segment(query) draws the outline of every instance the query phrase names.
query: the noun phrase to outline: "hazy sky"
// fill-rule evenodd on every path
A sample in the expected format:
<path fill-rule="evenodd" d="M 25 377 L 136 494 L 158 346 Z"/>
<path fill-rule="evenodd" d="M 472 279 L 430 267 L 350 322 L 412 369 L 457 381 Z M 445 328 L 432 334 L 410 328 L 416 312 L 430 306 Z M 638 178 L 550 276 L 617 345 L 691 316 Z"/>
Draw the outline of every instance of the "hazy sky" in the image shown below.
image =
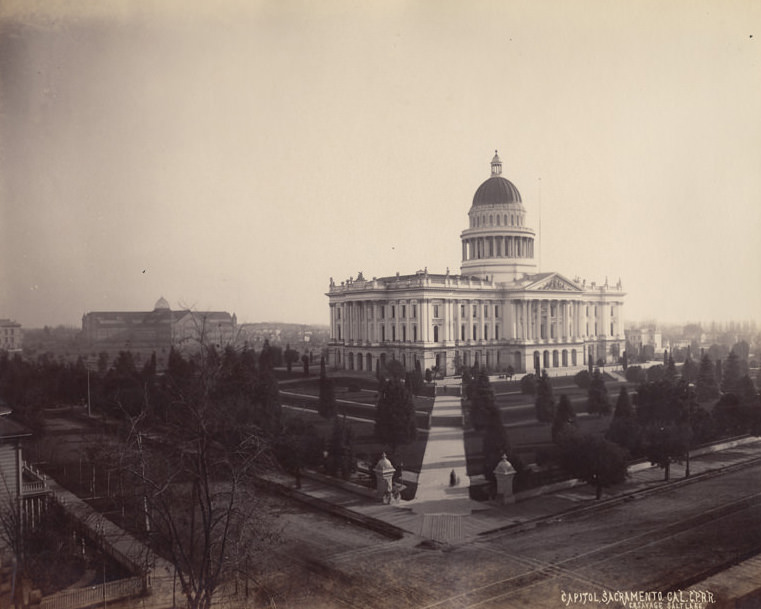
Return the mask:
<path fill-rule="evenodd" d="M 541 270 L 597 281 L 621 279 L 628 294 L 625 318 L 685 321 L 761 318 L 761 3 L 754 0 L 474 2 L 423 1 L 333 2 L 74 2 L 2 0 L 0 14 L 0 314 L 28 326 L 79 324 L 84 311 L 150 310 L 161 295 L 173 305 L 236 312 L 240 321 L 328 322 L 327 284 L 363 273 L 367 277 L 416 272 L 460 272 L 460 239 L 475 190 L 489 175 L 490 158 L 498 148 L 506 176 L 520 189 L 531 226 L 540 231 Z"/>

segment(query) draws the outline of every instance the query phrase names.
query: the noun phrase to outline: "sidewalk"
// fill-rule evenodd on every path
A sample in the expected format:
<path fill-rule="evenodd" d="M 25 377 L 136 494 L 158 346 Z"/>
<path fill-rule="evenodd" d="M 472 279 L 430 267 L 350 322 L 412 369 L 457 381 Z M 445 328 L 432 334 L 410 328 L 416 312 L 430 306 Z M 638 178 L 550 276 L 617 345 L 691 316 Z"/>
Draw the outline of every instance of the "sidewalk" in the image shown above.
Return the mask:
<path fill-rule="evenodd" d="M 761 459 L 761 438 L 747 438 L 731 443 L 714 446 L 702 454 L 693 453 L 690 463 L 690 478 L 685 478 L 685 464 L 672 463 L 669 482 L 664 482 L 664 471 L 656 466 L 641 464 L 630 467 L 629 476 L 624 483 L 605 489 L 600 500 L 595 499 L 595 489 L 586 484 L 569 482 L 556 490 L 544 494 L 520 493 L 515 504 L 502 505 L 499 501 L 478 502 L 468 499 L 467 481 L 454 489 L 448 487 L 449 473 L 458 459 L 457 453 L 462 433 L 445 432 L 442 427 L 430 452 L 426 450 L 421 478 L 423 494 L 413 500 L 387 505 L 357 493 L 306 477 L 302 479 L 302 489 L 294 490 L 292 481 L 286 477 L 273 482 L 290 487 L 289 494 L 296 498 L 300 496 L 314 497 L 355 514 L 359 524 L 363 519 L 372 518 L 397 528 L 406 534 L 448 543 L 464 543 L 488 532 L 523 526 L 534 526 L 538 523 L 568 513 L 600 509 L 625 500 L 635 494 L 655 492 L 699 481 L 702 476 L 715 474 L 724 468 L 737 466 L 749 461 Z M 447 408 L 452 406 L 446 398 L 441 404 Z M 433 413 L 438 414 L 438 397 Z"/>

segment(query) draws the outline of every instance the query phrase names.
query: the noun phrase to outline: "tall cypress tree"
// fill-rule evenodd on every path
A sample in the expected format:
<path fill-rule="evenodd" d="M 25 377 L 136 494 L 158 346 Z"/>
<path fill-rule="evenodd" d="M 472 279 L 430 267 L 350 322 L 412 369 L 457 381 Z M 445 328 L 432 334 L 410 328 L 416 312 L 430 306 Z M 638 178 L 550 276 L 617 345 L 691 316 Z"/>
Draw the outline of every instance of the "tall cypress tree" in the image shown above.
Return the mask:
<path fill-rule="evenodd" d="M 707 353 L 702 356 L 699 368 L 696 382 L 697 400 L 704 401 L 717 398 L 719 394 L 718 386 L 715 375 L 715 367 Z"/>
<path fill-rule="evenodd" d="M 535 404 L 537 421 L 549 423 L 554 419 L 555 403 L 551 383 L 546 371 L 543 371 L 541 377 L 537 379 L 536 388 L 536 399 Z"/>
<path fill-rule="evenodd" d="M 335 389 L 333 379 L 328 379 L 326 371 L 325 360 L 322 356 L 320 364 L 319 394 L 318 405 L 318 412 L 324 419 L 329 419 L 335 416 L 337 408 L 335 393 Z"/>
<path fill-rule="evenodd" d="M 390 445 L 394 453 L 397 446 L 408 444 L 416 438 L 416 428 L 414 402 L 412 395 L 405 383 L 397 377 L 392 377 L 383 381 L 379 393 L 379 397 L 376 410 L 375 435 L 381 441 Z"/>
<path fill-rule="evenodd" d="M 611 410 L 606 385 L 599 369 L 595 369 L 594 373 L 590 382 L 588 392 L 588 412 L 600 416 L 609 414 Z"/>

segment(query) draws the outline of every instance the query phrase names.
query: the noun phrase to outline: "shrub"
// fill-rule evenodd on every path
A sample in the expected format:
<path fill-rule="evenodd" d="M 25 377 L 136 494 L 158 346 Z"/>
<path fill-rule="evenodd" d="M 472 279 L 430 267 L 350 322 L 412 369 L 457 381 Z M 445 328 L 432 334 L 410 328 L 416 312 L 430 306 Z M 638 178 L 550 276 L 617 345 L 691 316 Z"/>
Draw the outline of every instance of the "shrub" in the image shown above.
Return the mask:
<path fill-rule="evenodd" d="M 526 395 L 536 395 L 536 378 L 534 374 L 528 373 L 520 380 L 521 392 Z"/>
<path fill-rule="evenodd" d="M 590 385 L 591 381 L 591 376 L 588 370 L 583 370 L 574 375 L 574 381 L 577 386 L 582 389 L 588 389 Z"/>

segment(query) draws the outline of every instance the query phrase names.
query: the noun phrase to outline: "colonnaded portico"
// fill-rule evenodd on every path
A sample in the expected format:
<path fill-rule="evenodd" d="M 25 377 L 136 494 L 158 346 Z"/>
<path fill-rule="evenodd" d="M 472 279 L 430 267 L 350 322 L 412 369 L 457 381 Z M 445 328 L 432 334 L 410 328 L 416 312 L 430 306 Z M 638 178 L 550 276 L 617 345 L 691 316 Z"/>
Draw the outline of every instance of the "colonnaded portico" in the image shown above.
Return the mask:
<path fill-rule="evenodd" d="M 601 360 L 606 364 L 618 362 L 624 347 L 623 308 L 624 295 L 621 283 L 597 285 L 551 272 L 539 273 L 534 258 L 535 233 L 525 225 L 525 210 L 516 187 L 501 175 L 501 163 L 496 153 L 492 162 L 492 176 L 478 188 L 471 207 L 469 227 L 461 235 L 463 256 L 460 274 L 434 274 L 424 270 L 408 275 L 366 279 L 362 273 L 337 284 L 331 278 L 329 291 L 331 331 L 327 363 L 334 368 L 373 372 L 391 358 L 401 362 L 406 369 L 413 370 L 419 361 L 422 369 L 434 369 L 447 376 L 458 372 L 461 366 L 482 365 L 495 372 L 512 368 L 516 373 L 541 368 L 581 368 Z"/>

